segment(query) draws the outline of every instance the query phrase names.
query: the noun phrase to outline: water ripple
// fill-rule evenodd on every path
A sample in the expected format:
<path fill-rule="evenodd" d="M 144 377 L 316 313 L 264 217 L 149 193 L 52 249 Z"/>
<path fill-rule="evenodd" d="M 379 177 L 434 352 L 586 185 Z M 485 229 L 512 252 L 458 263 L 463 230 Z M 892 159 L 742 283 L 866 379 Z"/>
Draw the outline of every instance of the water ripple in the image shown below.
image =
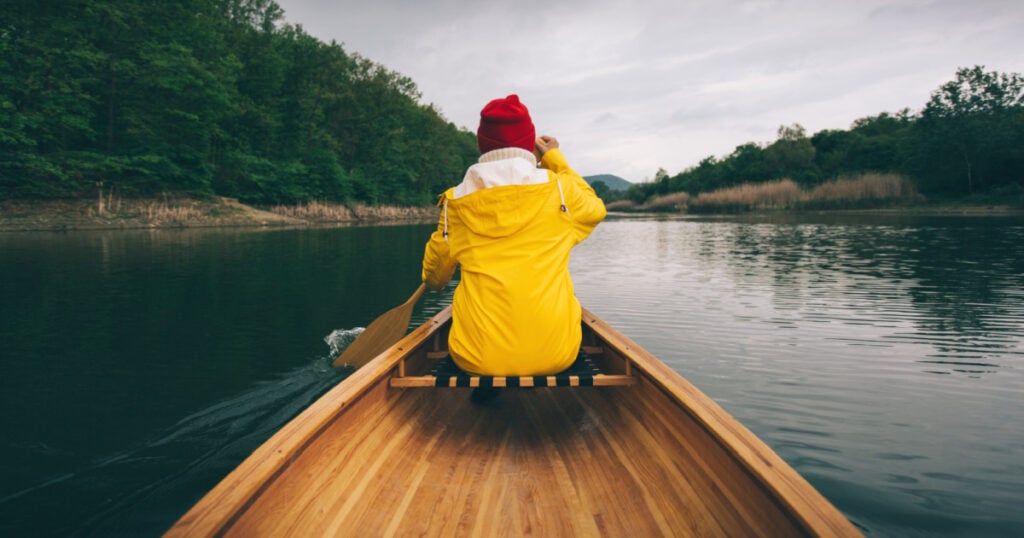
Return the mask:
<path fill-rule="evenodd" d="M 776 224 L 688 220 L 608 222 L 574 252 L 572 271 L 582 302 L 685 376 L 766 441 L 866 530 L 892 536 L 918 532 L 984 535 L 1008 528 L 1024 528 L 1024 517 L 1011 508 L 1024 488 L 1024 398 L 1024 367 L 1024 226 L 970 223 L 818 224 Z"/>

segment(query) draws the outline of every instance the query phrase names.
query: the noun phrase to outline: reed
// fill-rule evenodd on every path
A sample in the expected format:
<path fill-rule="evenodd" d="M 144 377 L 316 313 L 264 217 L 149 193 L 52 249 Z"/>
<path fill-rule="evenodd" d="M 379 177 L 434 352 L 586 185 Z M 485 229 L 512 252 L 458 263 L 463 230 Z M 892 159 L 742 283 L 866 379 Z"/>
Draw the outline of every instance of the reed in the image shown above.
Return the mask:
<path fill-rule="evenodd" d="M 898 174 L 868 173 L 853 177 L 845 177 L 819 185 L 809 191 L 803 191 L 790 179 L 754 184 L 750 183 L 702 194 L 689 201 L 688 211 L 696 213 L 730 213 L 766 209 L 842 209 L 879 207 L 899 202 L 919 202 L 923 199 L 910 180 Z"/>
<path fill-rule="evenodd" d="M 188 200 L 169 203 L 166 200 L 161 202 L 148 202 L 140 209 L 139 213 L 152 223 L 173 224 L 183 225 L 187 223 L 201 219 L 205 216 L 204 212 L 196 206 L 195 202 Z"/>
<path fill-rule="evenodd" d="M 694 212 L 733 212 L 748 211 L 758 209 L 779 209 L 791 207 L 798 203 L 801 199 L 801 192 L 796 183 L 788 179 L 762 183 L 748 183 L 699 195 L 689 203 L 690 210 Z"/>
<path fill-rule="evenodd" d="M 162 200 L 144 200 L 119 197 L 112 189 L 105 194 L 100 193 L 96 207 L 90 208 L 86 213 L 88 217 L 108 220 L 116 222 L 131 220 L 137 220 L 144 224 L 153 225 L 183 225 L 204 219 L 208 215 L 200 206 L 198 201 L 190 199 L 171 199 L 165 196 Z"/>
<path fill-rule="evenodd" d="M 355 220 L 355 214 L 348 206 L 341 204 L 333 204 L 316 201 L 312 201 L 293 205 L 278 205 L 268 208 L 270 212 L 289 217 L 310 221 L 322 222 L 333 221 L 341 222 L 346 221 Z"/>
<path fill-rule="evenodd" d="M 919 201 L 921 197 L 909 179 L 896 174 L 867 173 L 853 178 L 842 178 L 819 185 L 807 194 L 802 205 L 808 208 L 834 208 L 875 207 L 899 201 Z"/>
<path fill-rule="evenodd" d="M 690 196 L 685 192 L 678 192 L 652 198 L 643 208 L 653 211 L 686 211 Z"/>
<path fill-rule="evenodd" d="M 605 204 L 606 210 L 609 211 L 626 211 L 635 210 L 639 208 L 638 204 L 630 200 L 617 200 Z"/>
<path fill-rule="evenodd" d="M 272 213 L 305 221 L 322 223 L 333 222 L 342 222 L 388 220 L 432 219 L 437 217 L 439 210 L 433 206 L 373 206 L 362 204 L 345 204 L 316 201 L 311 201 L 292 205 L 278 205 L 267 209 Z"/>

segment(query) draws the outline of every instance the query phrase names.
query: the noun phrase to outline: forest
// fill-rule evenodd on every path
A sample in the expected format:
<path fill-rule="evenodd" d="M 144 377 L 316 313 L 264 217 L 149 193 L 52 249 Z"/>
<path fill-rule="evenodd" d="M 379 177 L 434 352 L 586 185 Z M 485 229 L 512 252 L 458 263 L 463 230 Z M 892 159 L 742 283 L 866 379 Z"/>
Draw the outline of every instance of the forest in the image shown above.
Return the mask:
<path fill-rule="evenodd" d="M 99 188 L 128 197 L 222 195 L 257 204 L 292 203 L 307 200 L 402 204 L 430 203 L 477 158 L 475 135 L 450 123 L 432 106 L 422 104 L 414 81 L 332 43 L 327 44 L 284 21 L 282 9 L 272 0 L 15 0 L 4 3 L 0 27 L 0 198 L 43 199 L 94 196 Z"/>
<path fill-rule="evenodd" d="M 272 0 L 8 0 L 0 20 L 0 199 L 86 198 L 105 191 L 127 197 L 226 195 L 251 204 L 289 204 L 312 201 L 407 205 L 429 204 L 478 157 L 474 134 L 449 122 L 433 105 L 423 104 L 415 82 L 334 42 L 324 43 L 284 20 L 284 11 Z M 743 143 L 725 157 L 710 156 L 674 176 L 660 169 L 652 180 L 621 193 L 594 185 L 606 200 L 626 199 L 638 204 L 675 193 L 693 196 L 732 187 L 787 179 L 806 189 L 839 178 L 868 173 L 898 174 L 911 180 L 924 195 L 955 198 L 984 193 L 1022 198 L 1024 186 L 1024 75 L 987 71 L 981 65 L 957 69 L 953 79 L 937 88 L 920 111 L 885 112 L 857 120 L 847 129 L 830 129 L 809 135 L 799 123 L 780 127 L 773 143 Z"/>
<path fill-rule="evenodd" d="M 732 153 L 721 158 L 707 157 L 694 166 L 674 175 L 659 169 L 653 181 L 637 184 L 617 197 L 638 204 L 679 192 L 692 196 L 744 185 L 790 180 L 803 189 L 810 189 L 833 180 L 873 174 L 894 174 L 909 178 L 920 192 L 934 198 L 956 199 L 982 194 L 1024 203 L 1024 78 L 1021 74 L 986 71 L 984 66 L 958 68 L 953 79 L 937 88 L 921 111 L 902 110 L 895 113 L 886 112 L 854 121 L 849 129 L 828 129 L 809 135 L 800 124 L 779 127 L 776 141 L 767 144 L 747 143 L 737 146 Z"/>

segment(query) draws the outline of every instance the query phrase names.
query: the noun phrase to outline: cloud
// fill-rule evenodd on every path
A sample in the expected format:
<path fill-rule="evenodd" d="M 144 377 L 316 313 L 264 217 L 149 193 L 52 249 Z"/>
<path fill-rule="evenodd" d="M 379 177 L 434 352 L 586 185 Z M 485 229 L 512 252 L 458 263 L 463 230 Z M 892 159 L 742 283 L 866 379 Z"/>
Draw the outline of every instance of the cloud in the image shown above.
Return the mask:
<path fill-rule="evenodd" d="M 278 0 L 289 22 L 299 23 L 316 38 L 343 42 L 347 51 L 357 52 L 414 79 L 427 103 L 433 103 L 456 125 L 475 130 L 480 107 L 494 97 L 517 92 L 530 109 L 540 130 L 558 136 L 571 162 L 582 174 L 613 173 L 634 181 L 653 176 L 660 166 L 675 174 L 709 155 L 724 156 L 744 142 L 772 142 L 779 125 L 801 123 L 811 133 L 826 128 L 847 128 L 855 119 L 906 108 L 921 109 L 934 89 L 954 76 L 957 67 L 979 64 L 1000 71 L 1024 72 L 1024 31 L 1024 4 L 1014 0 L 879 0 L 855 1 L 769 0 L 729 1 L 610 0 L 498 3 L 446 0 L 437 2 L 383 1 L 361 4 L 323 0 Z"/>

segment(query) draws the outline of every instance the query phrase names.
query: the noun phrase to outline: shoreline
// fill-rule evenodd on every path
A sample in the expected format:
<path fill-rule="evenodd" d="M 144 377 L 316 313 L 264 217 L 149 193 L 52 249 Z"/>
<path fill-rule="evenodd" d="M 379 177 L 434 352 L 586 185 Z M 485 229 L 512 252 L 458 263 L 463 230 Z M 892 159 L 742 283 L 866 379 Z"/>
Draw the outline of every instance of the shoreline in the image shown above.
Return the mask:
<path fill-rule="evenodd" d="M 159 229 L 222 228 L 234 227 L 275 228 L 337 226 L 356 226 L 436 222 L 438 209 L 434 206 L 378 206 L 312 203 L 266 208 L 253 207 L 227 197 L 213 197 L 209 199 L 133 199 L 89 200 L 50 200 L 44 201 L 0 200 L 0 233 Z"/>
<path fill-rule="evenodd" d="M 436 206 L 378 206 L 335 204 L 313 202 L 291 206 L 277 206 L 265 209 L 247 205 L 231 198 L 213 197 L 205 200 L 189 199 L 80 200 L 56 200 L 42 201 L 0 200 L 0 233 L 160 229 L 228 228 L 232 227 L 261 228 L 329 227 L 435 223 L 438 215 Z M 1007 205 L 983 204 L 936 204 L 866 209 L 795 210 L 768 210 L 732 213 L 705 213 L 610 211 L 608 217 L 619 218 L 659 217 L 666 218 L 724 218 L 790 215 L 842 215 L 1023 217 L 1024 210 Z"/>
<path fill-rule="evenodd" d="M 957 216 L 1002 217 L 1024 216 L 1024 210 L 1007 205 L 975 204 L 964 204 L 953 206 L 945 205 L 923 206 L 897 206 L 855 209 L 848 208 L 828 209 L 760 209 L 748 211 L 722 212 L 651 211 L 637 210 L 609 210 L 609 215 L 625 218 L 656 217 L 700 218 L 724 218 L 754 216 L 760 217 L 782 215 L 872 215 L 895 216 Z"/>

